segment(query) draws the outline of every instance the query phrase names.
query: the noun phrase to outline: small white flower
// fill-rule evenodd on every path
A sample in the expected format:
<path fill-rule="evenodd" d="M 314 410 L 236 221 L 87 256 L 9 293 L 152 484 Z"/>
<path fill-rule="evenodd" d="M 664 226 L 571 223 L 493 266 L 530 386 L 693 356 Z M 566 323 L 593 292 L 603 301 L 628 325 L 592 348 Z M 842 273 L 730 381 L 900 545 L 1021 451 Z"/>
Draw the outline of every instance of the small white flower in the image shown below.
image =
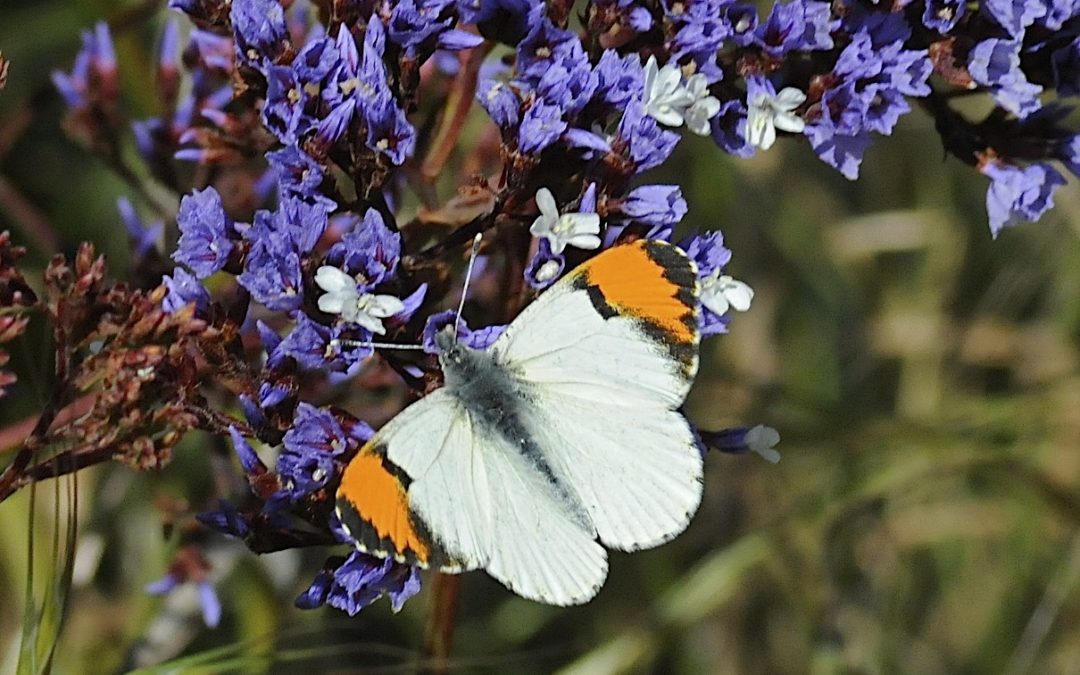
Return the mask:
<path fill-rule="evenodd" d="M 724 315 L 730 308 L 741 312 L 749 310 L 754 293 L 753 289 L 745 283 L 734 279 L 730 276 L 722 275 L 719 268 L 702 281 L 701 292 L 701 301 L 704 306 L 719 316 Z"/>
<path fill-rule="evenodd" d="M 760 87 L 748 100 L 748 113 L 746 127 L 746 136 L 749 143 L 764 150 L 770 149 L 776 139 L 776 129 L 796 133 L 802 132 L 805 126 L 804 120 L 792 112 L 806 100 L 806 94 L 794 87 L 786 87 L 773 97 L 766 88 Z"/>
<path fill-rule="evenodd" d="M 393 316 L 404 310 L 404 304 L 396 296 L 359 293 L 355 279 L 338 268 L 330 266 L 322 266 L 316 272 L 315 283 L 326 292 L 318 299 L 318 309 L 329 314 L 339 314 L 345 321 L 358 324 L 364 328 L 378 334 L 386 334 L 382 319 Z"/>
<path fill-rule="evenodd" d="M 536 201 L 541 214 L 530 227 L 530 232 L 533 236 L 547 240 L 553 253 L 557 255 L 562 253 L 568 245 L 583 249 L 596 249 L 602 243 L 598 235 L 600 231 L 600 216 L 594 213 L 568 213 L 560 215 L 552 193 L 546 188 L 541 188 L 536 194 Z"/>
<path fill-rule="evenodd" d="M 677 127 L 683 124 L 685 109 L 694 102 L 692 95 L 682 84 L 682 73 L 677 63 L 670 62 L 660 69 L 655 56 L 651 56 L 644 67 L 644 112 L 666 126 Z"/>
<path fill-rule="evenodd" d="M 748 430 L 744 439 L 749 450 L 758 454 L 767 461 L 774 464 L 780 460 L 781 454 L 774 448 L 780 442 L 780 435 L 774 428 L 762 425 L 758 425 Z"/>
<path fill-rule="evenodd" d="M 682 72 L 677 63 L 673 61 L 659 69 L 655 56 L 651 56 L 644 67 L 644 97 L 643 102 L 645 113 L 649 115 L 662 124 L 673 127 L 681 126 L 684 122 L 691 131 L 699 135 L 707 135 L 709 131 L 708 121 L 718 113 L 721 107 L 720 101 L 709 94 L 707 77 L 699 73 L 689 77 L 684 86 L 682 82 Z"/>
<path fill-rule="evenodd" d="M 686 88 L 693 101 L 684 114 L 687 128 L 695 134 L 703 136 L 710 134 L 709 120 L 718 114 L 721 108 L 720 100 L 709 94 L 707 78 L 701 74 L 696 74 L 687 79 Z"/>

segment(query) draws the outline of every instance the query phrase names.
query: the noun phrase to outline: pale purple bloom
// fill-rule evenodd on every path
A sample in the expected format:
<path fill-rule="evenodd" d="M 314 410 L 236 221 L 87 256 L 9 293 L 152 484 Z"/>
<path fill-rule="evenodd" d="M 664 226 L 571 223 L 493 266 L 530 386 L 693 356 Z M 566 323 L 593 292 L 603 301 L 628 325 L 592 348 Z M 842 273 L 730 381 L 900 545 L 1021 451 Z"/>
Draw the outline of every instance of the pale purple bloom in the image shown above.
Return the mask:
<path fill-rule="evenodd" d="M 283 490 L 294 501 L 326 486 L 340 463 L 336 458 L 350 448 L 366 442 L 375 432 L 366 424 L 358 421 L 347 429 L 339 419 L 326 408 L 317 408 L 302 401 L 297 408 L 293 423 L 283 438 L 284 449 L 277 460 L 277 471 L 283 483 Z"/>
<path fill-rule="evenodd" d="M 420 578 L 416 567 L 396 563 L 392 558 L 382 559 L 354 550 L 347 559 L 333 558 L 329 560 L 327 568 L 318 574 L 310 587 L 295 600 L 296 606 L 303 609 L 313 609 L 326 603 L 345 612 L 352 616 L 384 595 L 390 597 L 392 611 L 398 612 L 407 600 L 420 590 Z"/>
<path fill-rule="evenodd" d="M 986 203 L 992 235 L 996 238 L 1004 228 L 1011 227 L 1023 220 L 1036 221 L 1053 206 L 1053 194 L 1065 181 L 1061 174 L 1047 164 L 1035 163 L 1024 167 L 1020 167 L 991 159 L 981 166 L 980 171 L 992 179 L 987 194 Z"/>
<path fill-rule="evenodd" d="M 703 443 L 722 452 L 733 454 L 743 454 L 754 452 L 770 463 L 777 463 L 780 459 L 780 453 L 774 448 L 780 442 L 780 435 L 775 429 L 762 425 L 751 427 L 738 427 L 726 429 L 716 432 L 697 431 Z"/>
<path fill-rule="evenodd" d="M 712 139 L 724 151 L 740 157 L 748 157 L 755 154 L 755 148 L 747 140 L 746 134 L 747 110 L 744 102 L 739 99 L 732 99 L 722 103 L 719 113 L 710 121 Z"/>
<path fill-rule="evenodd" d="M 196 190 L 182 198 L 176 221 L 182 235 L 172 256 L 175 261 L 188 266 L 200 279 L 205 278 L 225 267 L 233 248 L 233 224 L 226 214 L 219 194 L 212 186 L 201 190 Z"/>
<path fill-rule="evenodd" d="M 1047 10 L 1045 2 L 1040 1 L 1034 2 L 1030 0 L 983 0 L 980 4 L 982 11 L 1006 30 L 1014 39 L 1021 39 L 1024 34 L 1026 27 L 1030 26 L 1035 20 L 1044 16 Z"/>
<path fill-rule="evenodd" d="M 92 103 L 92 94 L 100 95 L 107 101 L 114 101 L 119 93 L 119 87 L 116 57 L 108 24 L 102 21 L 96 24 L 93 31 L 88 30 L 81 32 L 82 47 L 77 55 L 70 74 L 54 70 L 51 75 L 53 83 L 64 99 L 69 108 L 77 110 L 84 108 Z"/>
<path fill-rule="evenodd" d="M 288 37 L 283 8 L 277 0 L 233 0 L 230 11 L 230 17 L 236 42 L 237 53 L 245 60 L 257 66 L 261 66 L 268 62 L 273 62 L 282 52 Z"/>
<path fill-rule="evenodd" d="M 297 309 L 302 302 L 303 286 L 301 268 L 301 256 L 311 251 L 325 230 L 327 219 L 325 209 L 294 199 L 285 199 L 276 212 L 260 211 L 256 213 L 254 224 L 243 234 L 252 244 L 238 280 L 251 294 L 256 301 L 273 310 L 286 311 Z"/>
<path fill-rule="evenodd" d="M 622 213 L 638 221 L 651 225 L 671 225 L 680 221 L 687 211 L 687 204 L 678 186 L 670 185 L 645 185 L 633 189 L 619 207 Z"/>
<path fill-rule="evenodd" d="M 500 129 L 505 130 L 516 128 L 520 119 L 519 111 L 521 102 L 509 85 L 495 80 L 481 80 L 477 86 L 476 99 Z"/>
<path fill-rule="evenodd" d="M 457 338 L 460 343 L 476 350 L 484 350 L 491 346 L 495 341 L 506 329 L 506 325 L 493 325 L 474 330 L 470 329 L 465 321 L 457 322 Z M 435 342 L 435 335 L 446 327 L 454 324 L 457 317 L 456 310 L 447 310 L 430 315 L 426 320 L 422 335 L 421 343 L 426 353 L 435 354 L 439 352 Z"/>
<path fill-rule="evenodd" d="M 778 57 L 795 50 L 828 50 L 834 46 L 830 33 L 840 22 L 832 18 L 831 3 L 814 0 L 794 0 L 788 3 L 776 3 L 766 21 L 756 29 L 756 41 L 766 53 Z"/>
<path fill-rule="evenodd" d="M 324 258 L 324 264 L 339 268 L 357 280 L 358 288 L 364 292 L 388 280 L 394 275 L 401 253 L 401 236 L 385 225 L 382 216 L 374 209 L 368 209 L 360 223 L 356 225 L 354 230 L 343 235 L 342 239 L 331 247 Z"/>
<path fill-rule="evenodd" d="M 204 313 L 210 305 L 211 298 L 208 292 L 198 279 L 179 266 L 173 272 L 172 276 L 166 275 L 162 278 L 162 282 L 168 291 L 162 302 L 162 308 L 168 313 L 175 313 L 193 302 L 197 313 Z"/>
<path fill-rule="evenodd" d="M 618 129 L 618 137 L 626 143 L 630 159 L 634 162 L 639 172 L 657 166 L 665 161 L 673 151 L 680 138 L 678 134 L 662 129 L 652 117 L 644 114 L 644 109 L 640 102 L 632 101 L 627 107 Z"/>
<path fill-rule="evenodd" d="M 607 103 L 616 108 L 623 108 L 633 99 L 640 99 L 643 91 L 643 71 L 639 56 L 633 53 L 620 57 L 615 50 L 605 50 L 602 55 L 595 69 L 597 80 L 596 93 Z"/>
<path fill-rule="evenodd" d="M 130 200 L 125 197 L 118 197 L 117 202 L 117 208 L 125 225 L 135 258 L 142 258 L 155 249 L 163 235 L 164 223 L 159 221 L 146 225 L 142 222 Z"/>
<path fill-rule="evenodd" d="M 538 290 L 542 290 L 554 284 L 562 275 L 566 268 L 566 261 L 563 255 L 553 253 L 549 243 L 545 238 L 538 241 L 537 251 L 530 260 L 524 272 L 524 278 L 531 287 Z"/>
<path fill-rule="evenodd" d="M 1019 117 L 1025 117 L 1042 107 L 1038 97 L 1043 87 L 1028 81 L 1020 66 L 1020 50 L 1022 46 L 1020 40 L 988 39 L 977 44 L 968 57 L 968 70 L 975 82 L 988 87 L 998 104 Z"/>
<path fill-rule="evenodd" d="M 557 106 L 549 104 L 541 99 L 536 101 L 524 114 L 518 134 L 518 149 L 525 154 L 538 154 L 557 140 L 567 128 L 567 124 L 562 118 L 562 110 Z"/>
<path fill-rule="evenodd" d="M 923 24 L 929 28 L 943 34 L 952 30 L 964 15 L 966 10 L 966 3 L 962 0 L 927 0 L 922 17 Z"/>

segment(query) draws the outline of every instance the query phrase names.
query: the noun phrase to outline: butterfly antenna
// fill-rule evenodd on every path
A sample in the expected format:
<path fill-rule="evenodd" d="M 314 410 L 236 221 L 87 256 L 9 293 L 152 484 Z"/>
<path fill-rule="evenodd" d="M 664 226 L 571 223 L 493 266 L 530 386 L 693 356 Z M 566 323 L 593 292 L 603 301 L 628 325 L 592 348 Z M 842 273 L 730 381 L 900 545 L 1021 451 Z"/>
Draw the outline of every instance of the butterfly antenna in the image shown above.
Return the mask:
<path fill-rule="evenodd" d="M 454 334 L 457 335 L 460 330 L 462 322 L 462 314 L 465 302 L 467 297 L 467 293 L 477 256 L 479 251 L 483 234 L 482 232 L 475 235 L 472 245 L 461 296 L 455 319 L 455 323 Z"/>
<path fill-rule="evenodd" d="M 333 347 L 339 345 L 357 347 L 370 347 L 380 349 L 405 350 L 421 351 L 424 350 L 423 345 L 411 344 L 401 344 L 354 340 L 350 339 L 332 339 L 330 343 Z"/>

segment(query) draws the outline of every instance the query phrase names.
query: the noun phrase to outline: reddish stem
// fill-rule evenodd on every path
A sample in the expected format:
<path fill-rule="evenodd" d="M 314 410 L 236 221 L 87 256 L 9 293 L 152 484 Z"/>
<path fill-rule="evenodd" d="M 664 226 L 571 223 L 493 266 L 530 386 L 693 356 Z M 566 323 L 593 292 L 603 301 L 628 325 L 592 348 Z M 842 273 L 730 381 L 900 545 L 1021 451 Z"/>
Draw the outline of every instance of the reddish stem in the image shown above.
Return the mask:
<path fill-rule="evenodd" d="M 424 657 L 417 671 L 438 674 L 447 673 L 449 669 L 449 658 L 455 626 L 456 607 L 460 589 L 461 576 L 437 572 L 433 579 L 433 591 L 431 608 L 426 625 L 422 652 Z"/>

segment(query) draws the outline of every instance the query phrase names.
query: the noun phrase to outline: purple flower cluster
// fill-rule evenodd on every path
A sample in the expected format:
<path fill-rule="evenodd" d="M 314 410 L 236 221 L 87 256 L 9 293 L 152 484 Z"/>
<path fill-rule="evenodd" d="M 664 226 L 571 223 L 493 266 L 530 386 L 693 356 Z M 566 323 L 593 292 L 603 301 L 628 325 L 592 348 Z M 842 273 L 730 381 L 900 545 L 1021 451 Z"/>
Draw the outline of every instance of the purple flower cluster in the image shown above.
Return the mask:
<path fill-rule="evenodd" d="M 677 243 L 696 262 L 701 290 L 701 334 L 725 333 L 734 314 L 749 309 L 754 290 L 726 272 L 732 255 L 718 230 L 677 240 L 675 232 L 690 208 L 678 185 L 659 184 L 643 174 L 667 161 L 685 133 L 710 137 L 722 151 L 742 157 L 803 136 L 819 159 L 853 180 L 876 135 L 888 135 L 915 104 L 933 115 L 949 152 L 990 178 L 987 206 L 992 232 L 1043 215 L 1064 178 L 1051 162 L 1080 171 L 1080 136 L 1066 129 L 1067 107 L 1042 103 L 1045 90 L 1068 96 L 1080 93 L 1080 4 L 1058 0 L 984 0 L 978 7 L 949 0 L 885 4 L 796 0 L 776 2 L 762 19 L 754 4 L 732 0 L 592 0 L 582 9 L 583 31 L 571 28 L 568 5 L 530 0 L 390 0 L 384 3 L 340 2 L 320 18 L 310 3 L 272 0 L 171 0 L 194 24 L 182 49 L 178 22 L 167 23 L 155 69 L 160 115 L 131 123 L 137 149 L 156 179 L 179 194 L 177 268 L 162 277 L 165 311 L 188 309 L 232 339 L 227 348 L 244 364 L 223 375 L 245 414 L 229 431 L 252 494 L 200 516 L 201 522 L 261 550 L 348 541 L 332 515 L 335 490 L 345 465 L 373 434 L 365 419 L 386 419 L 387 412 L 345 390 L 429 391 L 440 383 L 433 337 L 452 322 L 464 344 L 488 348 L 524 303 L 599 250 L 643 237 Z M 80 137 L 117 155 L 119 83 L 109 30 L 102 24 L 86 35 L 73 72 L 54 76 Z M 352 613 L 387 594 L 395 610 L 420 587 L 415 569 L 355 552 L 332 559 L 296 603 L 304 608 L 328 604 Z M 755 426 L 701 434 L 704 445 L 776 459 L 774 431 Z M 475 235 L 487 232 L 464 313 L 486 326 L 473 331 L 450 310 L 462 253 Z M 474 143 L 472 155 L 459 158 L 475 175 L 441 205 L 437 194 L 452 146 L 462 137 Z M 951 106 L 949 93 L 982 91 L 996 107 L 984 120 L 971 121 Z M 145 228 L 127 203 L 120 206 L 139 257 L 154 251 L 161 225 Z M 491 121 L 471 136 L 462 132 L 474 101 Z M 258 444 L 280 449 L 272 469 L 259 460 Z M 375 342 L 415 347 L 411 352 L 375 352 Z M 498 41 L 513 51 L 489 56 Z"/>

